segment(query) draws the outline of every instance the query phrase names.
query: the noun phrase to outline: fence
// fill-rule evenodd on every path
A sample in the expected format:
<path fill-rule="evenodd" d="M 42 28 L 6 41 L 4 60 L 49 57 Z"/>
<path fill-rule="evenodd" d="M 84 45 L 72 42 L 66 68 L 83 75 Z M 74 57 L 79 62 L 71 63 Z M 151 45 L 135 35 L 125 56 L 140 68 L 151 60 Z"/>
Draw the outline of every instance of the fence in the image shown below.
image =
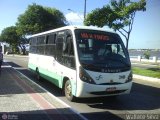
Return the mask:
<path fill-rule="evenodd" d="M 141 56 L 130 56 L 130 60 L 132 61 L 141 62 L 147 62 L 156 63 L 160 63 L 160 58 L 159 58 L 156 56 L 151 57 L 148 59 L 145 58 Z"/>

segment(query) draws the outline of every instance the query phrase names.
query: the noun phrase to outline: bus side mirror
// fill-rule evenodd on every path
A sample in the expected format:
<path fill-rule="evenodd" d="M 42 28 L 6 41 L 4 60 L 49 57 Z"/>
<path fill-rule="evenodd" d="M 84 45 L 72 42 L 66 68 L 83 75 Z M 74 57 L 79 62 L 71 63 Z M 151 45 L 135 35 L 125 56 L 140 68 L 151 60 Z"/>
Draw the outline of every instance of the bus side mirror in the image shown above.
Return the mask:
<path fill-rule="evenodd" d="M 67 49 L 67 38 L 64 42 L 63 40 L 63 51 L 64 53 Z"/>
<path fill-rule="evenodd" d="M 73 55 L 73 42 L 72 37 L 69 37 L 68 40 L 68 44 L 67 42 L 68 46 L 68 55 L 70 55 L 68 56 Z"/>
<path fill-rule="evenodd" d="M 73 53 L 73 43 L 71 35 L 70 37 L 69 35 L 63 43 L 63 50 L 64 54 L 72 55 Z"/>
<path fill-rule="evenodd" d="M 117 45 L 117 53 L 119 53 L 120 49 L 120 45 Z"/>

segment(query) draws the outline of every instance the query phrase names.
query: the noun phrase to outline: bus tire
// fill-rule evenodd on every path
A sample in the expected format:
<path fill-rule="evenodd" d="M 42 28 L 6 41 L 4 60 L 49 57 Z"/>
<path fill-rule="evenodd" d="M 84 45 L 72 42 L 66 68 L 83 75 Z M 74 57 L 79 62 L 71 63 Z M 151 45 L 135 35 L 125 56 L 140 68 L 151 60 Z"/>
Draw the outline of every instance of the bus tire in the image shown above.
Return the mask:
<path fill-rule="evenodd" d="M 73 102 L 73 100 L 74 102 L 76 98 L 72 93 L 72 88 L 70 80 L 68 80 L 65 82 L 64 91 L 65 95 L 68 100 Z"/>

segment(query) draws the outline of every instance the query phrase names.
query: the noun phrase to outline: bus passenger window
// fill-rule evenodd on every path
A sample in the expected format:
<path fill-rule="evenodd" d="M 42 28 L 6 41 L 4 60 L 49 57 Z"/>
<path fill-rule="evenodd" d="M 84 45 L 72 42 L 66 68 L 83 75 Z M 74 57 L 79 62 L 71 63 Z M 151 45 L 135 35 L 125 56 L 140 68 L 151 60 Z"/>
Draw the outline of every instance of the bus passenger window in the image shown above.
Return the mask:
<path fill-rule="evenodd" d="M 71 35 L 68 35 L 64 41 L 63 42 L 63 56 L 62 54 L 63 58 L 63 64 L 67 66 L 67 67 L 74 68 L 75 68 L 75 62 L 74 53 L 74 49 L 72 37 Z"/>
<path fill-rule="evenodd" d="M 64 41 L 63 46 L 63 51 L 64 55 L 66 55 L 71 56 L 69 55 L 74 55 L 73 42 L 71 36 L 68 36 L 66 39 L 66 41 Z"/>

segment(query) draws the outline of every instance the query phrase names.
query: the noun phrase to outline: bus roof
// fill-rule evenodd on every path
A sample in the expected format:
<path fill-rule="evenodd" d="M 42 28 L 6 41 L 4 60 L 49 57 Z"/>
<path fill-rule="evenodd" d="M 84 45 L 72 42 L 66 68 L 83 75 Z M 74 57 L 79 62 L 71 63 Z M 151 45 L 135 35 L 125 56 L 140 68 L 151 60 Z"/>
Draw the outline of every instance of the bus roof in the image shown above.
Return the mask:
<path fill-rule="evenodd" d="M 107 32 L 116 33 L 117 35 L 117 33 L 110 30 L 105 30 L 104 28 L 100 28 L 91 26 L 64 26 L 66 27 L 62 27 L 58 28 L 43 32 L 32 35 L 31 37 L 33 37 L 46 34 L 58 31 L 68 29 L 72 30 L 79 29 L 93 30 L 103 31 Z"/>

